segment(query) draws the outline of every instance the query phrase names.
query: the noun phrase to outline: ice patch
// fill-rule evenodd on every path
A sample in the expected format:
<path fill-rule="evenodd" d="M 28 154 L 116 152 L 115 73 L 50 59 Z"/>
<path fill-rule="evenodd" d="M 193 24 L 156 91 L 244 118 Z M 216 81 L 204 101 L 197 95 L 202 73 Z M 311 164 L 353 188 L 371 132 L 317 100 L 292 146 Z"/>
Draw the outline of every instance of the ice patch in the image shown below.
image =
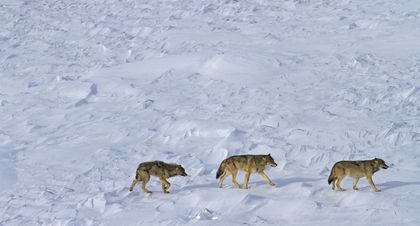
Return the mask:
<path fill-rule="evenodd" d="M 62 80 L 64 81 L 59 81 L 55 88 L 58 92 L 58 96 L 62 98 L 66 98 L 76 100 L 81 100 L 86 98 L 92 95 L 96 95 L 97 93 L 97 88 L 96 84 L 89 82 L 72 81 L 68 81 Z"/>
<path fill-rule="evenodd" d="M 227 81 L 234 84 L 238 84 L 252 87 L 266 84 L 273 81 L 278 71 L 274 60 L 267 57 L 267 56 L 255 54 L 246 54 L 240 55 L 228 52 L 230 53 L 221 53 L 213 56 L 204 63 L 200 72 L 205 75 L 209 76 L 214 79 Z"/>
<path fill-rule="evenodd" d="M 210 210 L 206 208 L 205 208 L 203 209 L 202 209 L 195 214 L 194 219 L 198 221 L 207 220 L 217 220 L 218 218 L 213 211 Z"/>
<path fill-rule="evenodd" d="M 164 134 L 173 136 L 186 138 L 191 137 L 213 138 L 222 137 L 226 137 L 235 129 L 225 125 L 219 122 L 220 123 L 213 121 L 211 124 L 204 120 L 194 120 L 178 119 L 166 129 Z"/>

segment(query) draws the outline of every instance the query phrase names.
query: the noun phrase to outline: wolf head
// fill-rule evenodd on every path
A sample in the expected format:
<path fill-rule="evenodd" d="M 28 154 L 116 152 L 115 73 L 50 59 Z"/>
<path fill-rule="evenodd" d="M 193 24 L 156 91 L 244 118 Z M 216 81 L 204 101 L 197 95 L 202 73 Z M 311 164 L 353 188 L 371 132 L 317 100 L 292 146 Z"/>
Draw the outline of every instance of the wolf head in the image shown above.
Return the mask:
<path fill-rule="evenodd" d="M 185 170 L 181 165 L 177 165 L 175 169 L 177 175 L 182 176 L 188 176 L 186 172 L 185 171 Z"/>
<path fill-rule="evenodd" d="M 384 160 L 377 158 L 375 158 L 374 161 L 375 165 L 379 168 L 385 169 L 389 168 L 388 164 L 387 166 Z"/>
<path fill-rule="evenodd" d="M 269 155 L 265 156 L 267 163 L 267 165 L 270 165 L 272 167 L 276 167 L 277 165 L 277 164 L 272 157 L 271 154 L 267 154 Z"/>

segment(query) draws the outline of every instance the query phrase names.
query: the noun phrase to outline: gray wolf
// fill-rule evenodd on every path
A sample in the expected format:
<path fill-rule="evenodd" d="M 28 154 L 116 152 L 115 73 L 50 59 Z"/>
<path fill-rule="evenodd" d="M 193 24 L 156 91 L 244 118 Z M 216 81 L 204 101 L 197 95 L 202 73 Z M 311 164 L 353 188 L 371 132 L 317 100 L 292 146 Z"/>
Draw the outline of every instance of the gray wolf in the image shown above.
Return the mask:
<path fill-rule="evenodd" d="M 354 178 L 353 189 L 358 191 L 357 184 L 360 178 L 366 177 L 368 182 L 373 190 L 376 192 L 380 191 L 375 185 L 372 179 L 372 175 L 381 169 L 386 169 L 389 167 L 383 159 L 375 158 L 371 160 L 351 161 L 340 161 L 335 164 L 332 169 L 330 175 L 328 179 L 328 184 L 332 183 L 332 189 L 334 190 L 336 185 L 339 191 L 346 191 L 340 185 L 341 181 L 347 176 Z"/>
<path fill-rule="evenodd" d="M 251 173 L 255 172 L 259 174 L 263 178 L 267 181 L 268 184 L 275 186 L 275 185 L 270 179 L 264 172 L 264 171 L 267 166 L 276 167 L 277 163 L 274 160 L 270 154 L 266 155 L 253 155 L 249 154 L 247 155 L 238 155 L 229 157 L 222 161 L 219 167 L 217 173 L 216 178 L 217 180 L 220 176 L 219 187 L 223 187 L 223 181 L 228 175 L 232 175 L 232 182 L 238 189 L 243 187 L 237 182 L 236 177 L 239 170 L 244 171 L 245 173 L 244 184 L 244 188 L 247 189 L 249 188 L 248 184 Z"/>
<path fill-rule="evenodd" d="M 136 173 L 136 177 L 132 182 L 129 191 L 133 191 L 134 187 L 138 182 L 142 181 L 142 190 L 147 193 L 153 193 L 147 189 L 145 185 L 149 182 L 151 175 L 159 178 L 161 182 L 162 189 L 164 193 L 169 193 L 168 190 L 171 184 L 166 180 L 171 177 L 178 176 L 188 176 L 184 169 L 181 165 L 173 164 L 166 163 L 162 161 L 153 161 L 149 162 L 144 162 L 139 164 Z"/>

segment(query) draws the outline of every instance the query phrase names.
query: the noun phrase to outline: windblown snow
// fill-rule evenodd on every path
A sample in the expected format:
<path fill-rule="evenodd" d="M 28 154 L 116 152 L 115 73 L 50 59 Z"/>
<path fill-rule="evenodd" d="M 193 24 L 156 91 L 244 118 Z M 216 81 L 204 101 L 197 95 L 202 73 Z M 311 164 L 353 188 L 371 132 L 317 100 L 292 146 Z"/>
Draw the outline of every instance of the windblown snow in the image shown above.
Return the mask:
<path fill-rule="evenodd" d="M 275 1 L 253 0 L 142 0 L 44 1 L 2 0 L 0 8 L 0 225 L 420 225 L 420 3 L 416 0 L 395 1 L 387 0 L 354 1 L 346 0 L 283 0 Z M 218 188 L 215 173 L 221 161 L 232 154 L 272 154 L 279 166 L 265 172 L 277 185 L 272 187 L 256 174 L 251 175 L 250 189 L 235 189 L 227 177 L 225 188 Z M 352 178 L 344 179 L 345 192 L 332 191 L 326 182 L 332 166 L 336 161 L 369 159 L 382 158 L 393 167 L 378 172 L 372 177 L 382 192 L 374 193 L 364 178 L 360 180 L 359 191 L 351 190 Z M 170 194 L 162 194 L 159 181 L 154 177 L 148 185 L 153 194 L 147 195 L 137 186 L 131 194 L 128 189 L 138 164 L 152 159 L 184 165 L 189 176 L 171 178 Z M 238 178 L 242 184 L 243 173 Z"/>

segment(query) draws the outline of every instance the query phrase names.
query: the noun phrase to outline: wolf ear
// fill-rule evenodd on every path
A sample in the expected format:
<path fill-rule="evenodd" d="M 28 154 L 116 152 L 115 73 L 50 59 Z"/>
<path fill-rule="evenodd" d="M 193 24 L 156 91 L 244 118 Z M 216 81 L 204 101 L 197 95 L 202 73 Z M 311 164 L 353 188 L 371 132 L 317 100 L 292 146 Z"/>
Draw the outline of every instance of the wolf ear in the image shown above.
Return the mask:
<path fill-rule="evenodd" d="M 269 153 L 268 156 L 271 157 L 271 153 Z"/>

